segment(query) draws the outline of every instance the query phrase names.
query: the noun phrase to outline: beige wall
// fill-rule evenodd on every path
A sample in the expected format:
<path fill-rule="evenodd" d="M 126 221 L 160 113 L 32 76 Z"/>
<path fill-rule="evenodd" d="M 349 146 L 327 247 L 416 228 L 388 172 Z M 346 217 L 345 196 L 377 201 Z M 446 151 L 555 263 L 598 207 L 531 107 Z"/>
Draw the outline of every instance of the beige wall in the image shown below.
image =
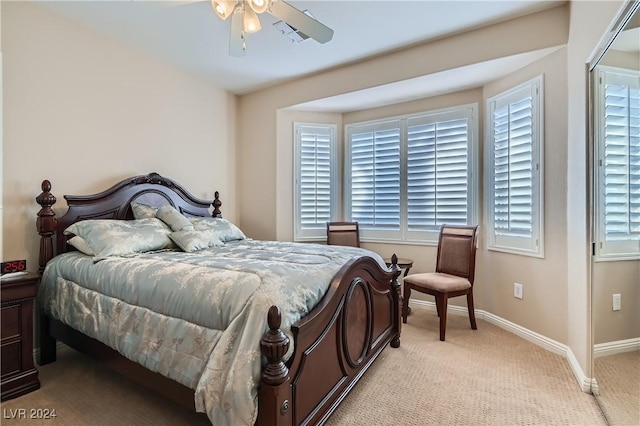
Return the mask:
<path fill-rule="evenodd" d="M 603 65 L 616 67 L 630 69 L 640 71 L 640 54 L 636 53 L 614 50 L 609 49 L 604 57 L 600 60 L 599 64 Z"/>
<path fill-rule="evenodd" d="M 3 156 L 3 134 L 3 112 L 2 108 L 3 88 L 2 55 L 2 2 L 0 2 L 0 156 L 0 180 L 0 224 L 3 220 Z M 0 261 L 9 260 L 4 258 L 3 243 L 3 230 L 0 226 Z"/>
<path fill-rule="evenodd" d="M 593 266 L 593 308 L 592 315 L 594 320 L 593 335 L 593 344 L 599 344 L 613 342 L 640 337 L 640 261 L 614 261 L 596 262 Z M 621 311 L 612 311 L 612 294 L 621 294 Z"/>
<path fill-rule="evenodd" d="M 567 276 L 566 229 L 567 225 L 566 206 L 567 116 L 567 98 L 566 49 L 561 49 L 522 69 L 505 78 L 485 86 L 484 95 L 486 99 L 538 76 L 543 75 L 544 127 L 544 165 L 544 259 L 490 251 L 484 252 L 478 270 L 478 277 L 482 286 L 479 290 L 490 297 L 483 306 L 487 311 L 562 343 L 567 343 L 567 329 L 557 324 L 566 324 L 567 293 L 557 290 L 566 286 Z M 513 282 L 523 284 L 523 300 L 513 298 Z"/>
<path fill-rule="evenodd" d="M 568 342 L 576 360 L 588 377 L 591 377 L 591 365 L 592 343 L 591 331 L 590 260 L 589 247 L 587 185 L 588 180 L 587 169 L 588 160 L 587 141 L 587 77 L 586 66 L 623 2 L 617 1 L 571 1 L 570 6 L 570 29 L 567 53 L 568 127 L 567 180 L 567 248 L 568 279 L 566 287 L 557 290 L 567 293 L 567 318 Z"/>
<path fill-rule="evenodd" d="M 235 150 L 235 97 L 211 84 L 144 56 L 81 26 L 67 21 L 30 2 L 2 2 L 2 51 L 4 55 L 4 175 L 4 254 L 6 258 L 27 258 L 30 270 L 37 270 L 38 235 L 34 226 L 38 207 L 33 198 L 39 194 L 41 181 L 48 178 L 58 199 L 56 211 L 65 206 L 63 195 L 92 193 L 103 189 L 126 177 L 155 171 L 182 183 L 200 198 L 212 198 L 215 190 L 220 190 L 224 213 L 232 220 L 236 219 Z"/>

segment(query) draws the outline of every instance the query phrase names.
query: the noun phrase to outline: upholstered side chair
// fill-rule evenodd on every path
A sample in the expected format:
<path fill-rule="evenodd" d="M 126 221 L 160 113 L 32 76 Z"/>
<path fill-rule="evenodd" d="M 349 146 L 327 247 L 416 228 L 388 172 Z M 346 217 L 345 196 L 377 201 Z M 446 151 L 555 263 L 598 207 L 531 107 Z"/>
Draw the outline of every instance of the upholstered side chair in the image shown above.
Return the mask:
<path fill-rule="evenodd" d="M 327 222 L 327 245 L 342 245 L 347 246 L 360 247 L 359 230 L 358 222 L 347 222 L 343 221 L 341 222 Z"/>
<path fill-rule="evenodd" d="M 445 341 L 448 298 L 466 295 L 469 317 L 472 329 L 477 330 L 474 310 L 473 293 L 478 226 L 446 225 L 441 226 L 439 237 L 435 272 L 411 274 L 404 278 L 404 295 L 402 312 L 403 322 L 407 323 L 408 306 L 410 297 L 413 290 L 434 296 L 440 325 L 440 340 Z"/>

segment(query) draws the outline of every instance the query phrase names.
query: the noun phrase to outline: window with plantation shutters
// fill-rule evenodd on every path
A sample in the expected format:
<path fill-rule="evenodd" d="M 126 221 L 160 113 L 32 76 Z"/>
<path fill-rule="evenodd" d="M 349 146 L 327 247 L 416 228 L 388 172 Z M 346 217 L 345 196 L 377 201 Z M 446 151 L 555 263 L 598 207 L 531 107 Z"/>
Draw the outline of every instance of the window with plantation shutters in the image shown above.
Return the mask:
<path fill-rule="evenodd" d="M 350 220 L 357 220 L 360 225 L 361 241 L 399 241 L 436 243 L 441 224 L 471 224 L 475 222 L 475 199 L 476 185 L 472 183 L 475 165 L 476 104 L 366 123 L 346 125 L 345 194 L 346 217 Z"/>
<path fill-rule="evenodd" d="M 326 238 L 326 222 L 336 219 L 337 203 L 336 172 L 336 125 L 294 123 L 295 150 L 294 215 L 294 237 L 295 241 L 312 240 L 321 240 Z"/>
<path fill-rule="evenodd" d="M 597 137 L 596 178 L 597 201 L 596 210 L 596 254 L 599 260 L 640 259 L 640 72 L 636 71 L 609 67 L 599 67 L 598 72 L 596 98 L 596 133 Z"/>
<path fill-rule="evenodd" d="M 350 135 L 350 196 L 351 220 L 359 222 L 360 229 L 395 231 L 400 230 L 400 129 L 397 121 L 351 129 Z"/>
<path fill-rule="evenodd" d="M 467 224 L 470 216 L 469 187 L 471 172 L 469 165 L 469 128 L 470 116 L 461 117 L 459 112 L 436 114 L 408 119 L 407 136 L 407 231 L 424 231 L 433 230 L 443 224 Z"/>
<path fill-rule="evenodd" d="M 488 235 L 488 247 L 492 249 L 543 257 L 542 202 L 542 132 L 541 127 L 542 109 L 541 94 L 542 78 L 540 77 L 489 99 L 487 103 L 488 138 L 487 168 L 489 179 L 487 210 Z"/>

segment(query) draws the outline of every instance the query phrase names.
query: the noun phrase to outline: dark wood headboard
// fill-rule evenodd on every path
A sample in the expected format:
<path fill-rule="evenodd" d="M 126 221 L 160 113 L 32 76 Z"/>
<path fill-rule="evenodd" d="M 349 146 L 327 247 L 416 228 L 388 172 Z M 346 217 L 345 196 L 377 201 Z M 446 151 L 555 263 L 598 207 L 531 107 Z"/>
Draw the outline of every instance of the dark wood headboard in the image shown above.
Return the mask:
<path fill-rule="evenodd" d="M 153 172 L 146 175 L 141 175 L 125 179 L 106 190 L 96 194 L 80 196 L 74 195 L 64 195 L 68 207 L 67 211 L 58 220 L 52 208 L 56 201 L 56 197 L 51 192 L 51 184 L 48 180 L 44 180 L 41 187 L 42 193 L 35 199 L 41 208 L 38 214 L 36 226 L 41 237 L 39 259 L 40 273 L 44 268 L 47 262 L 53 257 L 68 250 L 67 239 L 63 233 L 65 229 L 73 223 L 88 219 L 111 219 L 130 220 L 134 218 L 130 204 L 136 202 L 157 207 L 169 204 L 173 206 L 186 216 L 203 216 L 223 217 L 220 208 L 222 204 L 219 199 L 219 193 L 215 191 L 214 200 L 205 200 L 197 198 L 173 180 Z M 53 240 L 55 235 L 55 245 Z"/>

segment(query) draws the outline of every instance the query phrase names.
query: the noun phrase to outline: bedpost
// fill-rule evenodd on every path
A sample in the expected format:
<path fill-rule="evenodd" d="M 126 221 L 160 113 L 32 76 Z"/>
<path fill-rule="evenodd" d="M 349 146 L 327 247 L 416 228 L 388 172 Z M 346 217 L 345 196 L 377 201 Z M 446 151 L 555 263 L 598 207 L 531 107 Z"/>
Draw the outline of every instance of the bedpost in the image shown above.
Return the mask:
<path fill-rule="evenodd" d="M 398 259 L 396 254 L 393 254 L 391 258 L 392 264 L 391 268 L 393 275 L 391 282 L 393 306 L 394 306 L 394 322 L 397 323 L 397 335 L 391 339 L 390 345 L 394 348 L 398 348 L 400 345 L 400 339 L 402 323 L 402 295 L 400 285 L 398 280 L 401 270 L 397 265 Z"/>
<path fill-rule="evenodd" d="M 222 204 L 220 200 L 219 199 L 219 192 L 215 191 L 214 195 L 214 199 L 212 203 L 213 208 L 214 208 L 211 214 L 212 217 L 221 218 L 222 216 L 222 212 L 221 214 L 220 208 Z"/>
<path fill-rule="evenodd" d="M 38 232 L 41 237 L 39 255 L 39 273 L 42 274 L 47 263 L 54 256 L 53 243 L 53 235 L 56 231 L 57 221 L 55 214 L 51 207 L 55 204 L 57 200 L 55 196 L 50 193 L 51 187 L 50 181 L 44 180 L 41 185 L 42 193 L 36 197 L 36 202 L 42 207 L 37 214 L 36 227 Z M 40 349 L 39 354 L 39 366 L 56 361 L 56 340 L 49 335 L 49 319 L 39 307 L 39 345 Z"/>
<path fill-rule="evenodd" d="M 268 311 L 268 323 L 269 329 L 262 338 L 260 343 L 262 355 L 267 358 L 267 365 L 263 368 L 259 391 L 259 409 L 256 425 L 292 425 L 292 413 L 291 388 L 289 370 L 284 363 L 283 359 L 289 347 L 289 339 L 280 328 L 281 322 L 281 314 L 279 308 L 274 305 Z"/>
<path fill-rule="evenodd" d="M 39 257 L 39 273 L 42 273 L 48 261 L 54 256 L 53 243 L 53 235 L 56 231 L 57 221 L 55 214 L 51 207 L 55 204 L 57 200 L 55 196 L 50 193 L 51 187 L 50 181 L 44 180 L 41 185 L 42 193 L 36 197 L 36 202 L 42 207 L 37 214 L 36 226 L 40 237 L 41 235 Z"/>

